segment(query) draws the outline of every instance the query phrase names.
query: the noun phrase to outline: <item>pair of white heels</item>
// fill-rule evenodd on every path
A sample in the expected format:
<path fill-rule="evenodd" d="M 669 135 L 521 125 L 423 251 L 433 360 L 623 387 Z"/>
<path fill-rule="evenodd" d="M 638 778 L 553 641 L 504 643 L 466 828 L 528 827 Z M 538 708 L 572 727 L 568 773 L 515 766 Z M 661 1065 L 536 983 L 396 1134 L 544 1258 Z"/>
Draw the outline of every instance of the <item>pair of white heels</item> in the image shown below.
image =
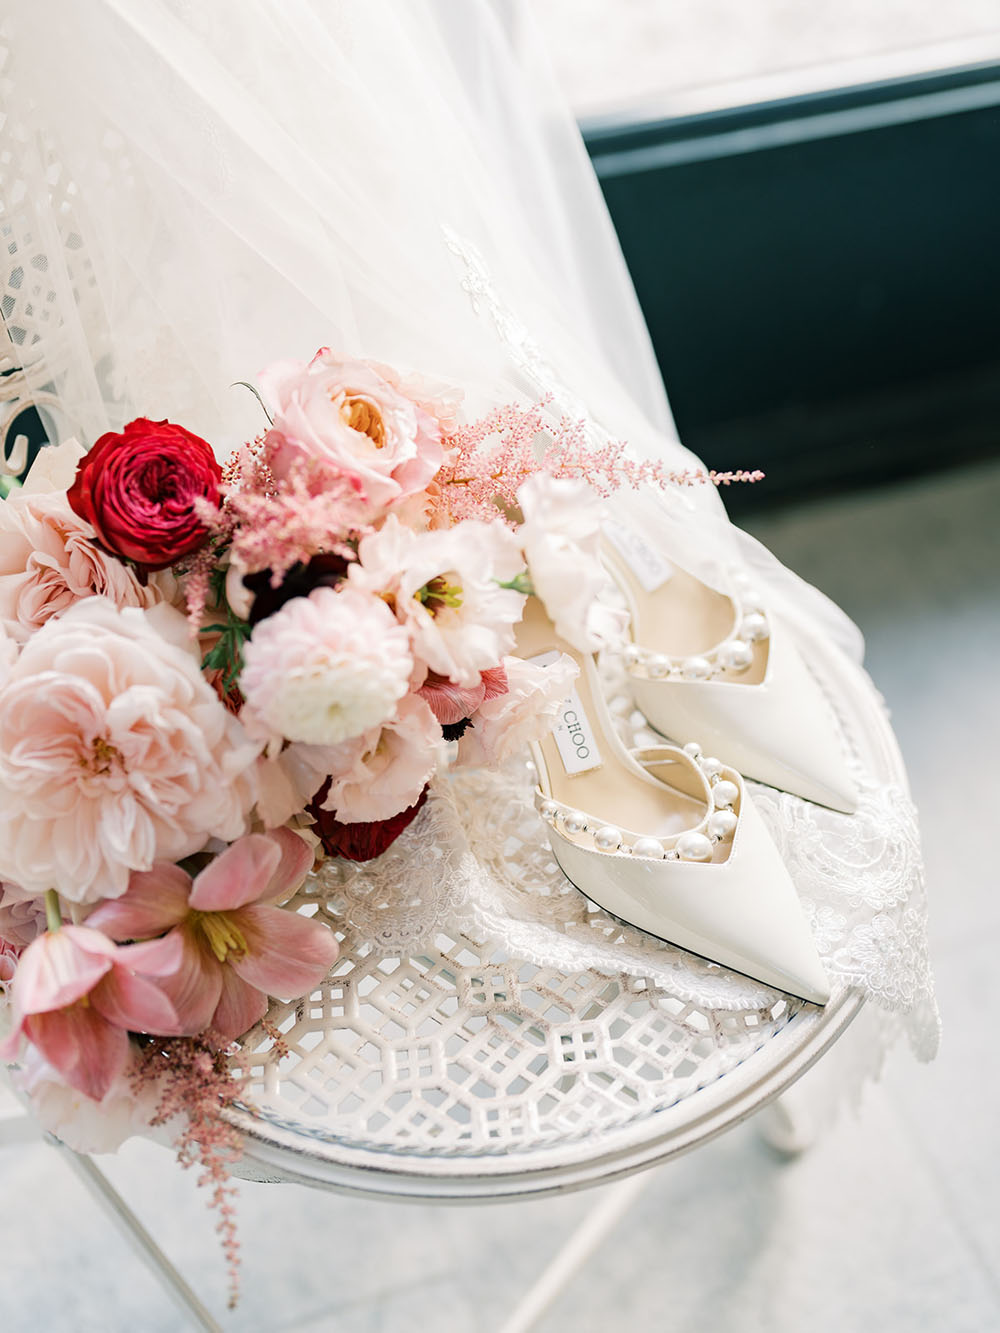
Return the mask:
<path fill-rule="evenodd" d="M 569 880 L 599 906 L 642 930 L 819 1005 L 829 1000 L 830 987 L 790 877 L 744 785 L 742 773 L 845 813 L 853 813 L 857 798 L 831 708 L 783 629 L 744 581 L 727 598 L 664 562 L 632 537 L 613 530 L 606 561 L 629 606 L 634 640 L 623 652 L 637 704 L 655 730 L 669 736 L 699 735 L 700 742 L 627 751 L 607 712 L 593 659 L 560 641 L 537 599 L 530 599 L 519 633 L 518 654 L 541 663 L 563 651 L 576 660 L 580 675 L 549 736 L 532 748 L 538 775 L 535 804 L 547 826 L 554 857 Z"/>

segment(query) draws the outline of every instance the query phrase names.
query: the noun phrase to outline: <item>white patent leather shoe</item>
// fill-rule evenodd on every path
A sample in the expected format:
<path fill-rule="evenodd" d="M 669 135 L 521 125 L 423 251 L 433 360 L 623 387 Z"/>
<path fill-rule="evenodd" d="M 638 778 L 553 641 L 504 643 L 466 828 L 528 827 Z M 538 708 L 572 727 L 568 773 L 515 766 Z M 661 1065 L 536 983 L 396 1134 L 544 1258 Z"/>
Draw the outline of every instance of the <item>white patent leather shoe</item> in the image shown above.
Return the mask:
<path fill-rule="evenodd" d="M 531 598 L 518 637 L 518 654 L 542 665 L 564 651 L 576 660 L 581 673 L 549 736 L 532 747 L 538 775 L 535 803 L 545 824 L 554 857 L 568 879 L 598 906 L 633 926 L 773 986 L 821 1005 L 830 997 L 828 981 L 789 875 L 738 773 L 713 759 L 697 760 L 670 744 L 630 755 L 617 736 L 606 709 L 592 658 L 576 652 L 559 639 L 535 599 Z"/>
<path fill-rule="evenodd" d="M 625 597 L 631 617 L 632 640 L 622 655 L 637 706 L 657 732 L 680 741 L 694 736 L 705 749 L 749 777 L 843 813 L 854 813 L 858 797 L 832 708 L 785 628 L 744 575 L 736 574 L 727 597 L 662 558 L 638 538 L 620 528 L 608 528 L 605 549 L 606 566 Z"/>

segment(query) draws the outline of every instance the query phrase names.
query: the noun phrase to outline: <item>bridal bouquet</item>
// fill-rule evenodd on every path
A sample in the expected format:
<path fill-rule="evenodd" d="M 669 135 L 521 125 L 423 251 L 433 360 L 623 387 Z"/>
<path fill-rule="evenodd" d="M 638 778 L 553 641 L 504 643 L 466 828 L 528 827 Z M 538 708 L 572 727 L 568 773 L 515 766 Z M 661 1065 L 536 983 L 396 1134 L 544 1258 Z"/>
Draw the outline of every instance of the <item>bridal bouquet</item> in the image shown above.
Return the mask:
<path fill-rule="evenodd" d="M 322 350 L 310 363 L 278 363 L 260 377 L 269 428 L 219 466 L 210 444 L 179 425 L 140 419 L 100 438 L 86 455 L 72 442 L 44 452 L 24 487 L 0 506 L 0 1049 L 43 1123 L 80 1149 L 106 1149 L 147 1124 L 179 1119 L 183 1154 L 207 1162 L 218 1186 L 228 1143 L 220 1113 L 239 1091 L 230 1044 L 265 1018 L 269 995 L 294 1000 L 319 985 L 337 957 L 338 939 L 326 920 L 282 909 L 320 857 L 376 857 L 417 816 L 436 774 L 449 763 L 497 764 L 545 732 L 576 671 L 568 657 L 544 669 L 514 655 L 516 626 L 529 593 L 541 597 L 564 639 L 592 652 L 615 631 L 615 618 L 596 598 L 604 577 L 598 554 L 600 497 L 621 484 L 663 479 L 656 465 L 628 460 L 621 444 L 588 451 L 580 424 L 548 422 L 544 406 L 502 408 L 463 424 L 458 395 L 422 379 Z"/>

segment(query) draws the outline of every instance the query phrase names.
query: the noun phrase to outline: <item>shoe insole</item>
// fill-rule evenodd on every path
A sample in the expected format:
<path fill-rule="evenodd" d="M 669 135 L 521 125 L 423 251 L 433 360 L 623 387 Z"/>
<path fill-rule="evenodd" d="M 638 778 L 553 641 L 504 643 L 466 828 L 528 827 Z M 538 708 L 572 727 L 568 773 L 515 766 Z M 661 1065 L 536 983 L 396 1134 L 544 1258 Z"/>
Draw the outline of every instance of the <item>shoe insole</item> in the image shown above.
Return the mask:
<path fill-rule="evenodd" d="M 698 826 L 707 809 L 698 778 L 684 762 L 657 766 L 662 782 L 629 763 L 610 732 L 605 706 L 594 697 L 599 687 L 594 664 L 558 637 L 536 598 L 528 598 L 522 623 L 518 626 L 517 654 L 524 658 L 535 658 L 548 653 L 566 652 L 580 667 L 572 698 L 564 703 L 552 734 L 543 739 L 539 746 L 546 773 L 539 775 L 541 788 L 561 803 L 586 814 L 590 824 L 611 825 L 633 835 L 665 838 Z"/>
<path fill-rule="evenodd" d="M 635 643 L 648 651 L 664 654 L 673 659 L 704 654 L 737 632 L 734 604 L 727 596 L 712 589 L 685 571 L 674 566 L 668 579 L 653 591 L 646 591 L 619 552 L 606 542 L 603 553 L 614 572 L 614 577 L 627 592 L 632 618 L 632 636 Z M 754 661 L 747 670 L 739 672 L 728 669 L 719 672 L 713 679 L 745 684 L 759 684 L 764 680 L 767 664 L 767 641 L 753 643 Z"/>

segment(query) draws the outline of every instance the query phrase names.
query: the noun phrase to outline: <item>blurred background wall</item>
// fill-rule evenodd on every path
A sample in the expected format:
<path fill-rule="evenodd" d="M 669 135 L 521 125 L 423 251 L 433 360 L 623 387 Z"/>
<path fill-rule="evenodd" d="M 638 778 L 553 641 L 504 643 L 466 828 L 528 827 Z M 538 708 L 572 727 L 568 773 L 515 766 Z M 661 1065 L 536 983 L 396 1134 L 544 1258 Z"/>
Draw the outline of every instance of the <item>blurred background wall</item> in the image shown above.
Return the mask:
<path fill-rule="evenodd" d="M 906 475 L 995 452 L 1000 438 L 1000 226 L 1000 9 L 995 0 L 960 0 L 946 7 L 919 0 L 670 0 L 536 0 L 556 70 L 578 114 L 649 325 L 681 436 L 712 467 L 763 467 L 769 482 L 727 497 L 737 513 L 799 494 Z"/>

